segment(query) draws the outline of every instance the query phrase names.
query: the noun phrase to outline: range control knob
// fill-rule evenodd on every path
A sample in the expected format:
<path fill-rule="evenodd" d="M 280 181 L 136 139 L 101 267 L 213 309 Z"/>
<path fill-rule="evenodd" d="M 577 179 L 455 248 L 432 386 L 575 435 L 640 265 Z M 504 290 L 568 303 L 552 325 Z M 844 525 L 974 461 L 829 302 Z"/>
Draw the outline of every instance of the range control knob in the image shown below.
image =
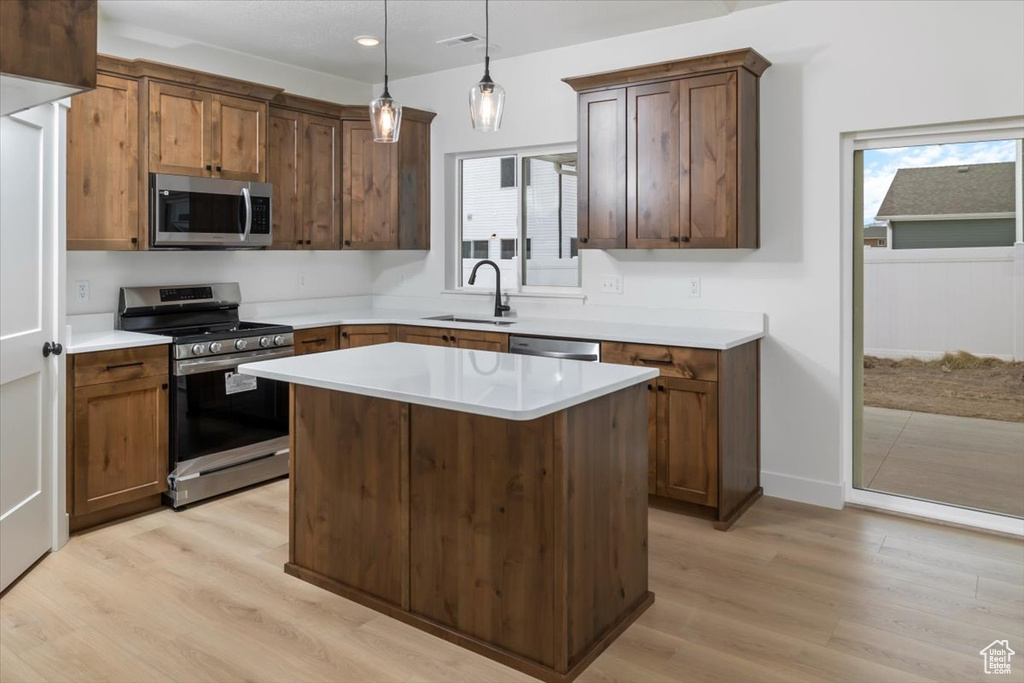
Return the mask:
<path fill-rule="evenodd" d="M 284 338 L 282 335 L 278 335 L 274 337 L 273 342 L 275 346 L 279 346 L 284 344 Z"/>
<path fill-rule="evenodd" d="M 264 348 L 270 346 L 271 344 L 271 339 L 268 337 L 261 337 L 259 341 L 259 345 Z"/>
<path fill-rule="evenodd" d="M 191 349 L 192 355 L 200 355 L 206 352 L 206 348 L 204 344 L 194 344 Z"/>
<path fill-rule="evenodd" d="M 222 346 L 220 342 L 215 342 L 210 343 L 209 348 L 211 353 L 218 353 L 222 350 Z"/>
<path fill-rule="evenodd" d="M 240 351 L 245 349 L 247 346 L 246 340 L 242 339 L 237 339 L 234 344 L 235 349 Z"/>

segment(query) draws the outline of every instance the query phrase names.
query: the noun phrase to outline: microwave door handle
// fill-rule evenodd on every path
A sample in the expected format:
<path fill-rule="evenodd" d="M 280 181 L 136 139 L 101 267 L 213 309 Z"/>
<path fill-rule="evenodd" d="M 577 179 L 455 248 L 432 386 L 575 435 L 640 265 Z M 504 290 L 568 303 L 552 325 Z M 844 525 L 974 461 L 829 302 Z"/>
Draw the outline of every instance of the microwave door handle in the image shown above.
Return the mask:
<path fill-rule="evenodd" d="M 245 201 L 245 206 L 246 210 L 245 219 L 244 233 L 242 237 L 242 242 L 247 242 L 250 236 L 252 219 L 252 204 L 250 192 L 247 187 L 243 187 L 241 193 Z"/>

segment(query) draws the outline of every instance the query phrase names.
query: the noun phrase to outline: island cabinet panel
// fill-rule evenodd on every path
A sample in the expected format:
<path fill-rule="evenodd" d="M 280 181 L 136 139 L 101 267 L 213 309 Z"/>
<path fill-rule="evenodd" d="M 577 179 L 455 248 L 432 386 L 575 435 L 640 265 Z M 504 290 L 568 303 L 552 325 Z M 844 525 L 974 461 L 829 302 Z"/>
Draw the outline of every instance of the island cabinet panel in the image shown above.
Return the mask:
<path fill-rule="evenodd" d="M 339 327 L 339 348 L 346 349 L 385 343 L 395 341 L 395 334 L 394 327 L 390 325 L 349 325 Z"/>
<path fill-rule="evenodd" d="M 657 494 L 671 498 L 708 506 L 717 506 L 718 472 L 718 420 L 717 387 L 715 383 L 662 377 L 658 382 L 659 404 L 659 422 L 665 426 L 658 433 L 658 471 Z"/>
<path fill-rule="evenodd" d="M 578 242 L 580 248 L 614 249 L 626 247 L 626 89 L 611 90 L 580 95 L 578 109 Z"/>
<path fill-rule="evenodd" d="M 293 336 L 295 355 L 300 355 L 339 350 L 339 329 L 335 326 L 295 330 Z"/>
<path fill-rule="evenodd" d="M 410 609 L 428 618 L 551 667 L 556 664 L 555 605 L 557 583 L 554 547 L 555 466 L 554 443 L 555 418 L 550 416 L 527 422 L 515 422 L 414 405 L 410 413 L 410 565 Z"/>
<path fill-rule="evenodd" d="M 67 218 L 67 249 L 72 250 L 137 250 L 139 243 L 139 172 L 138 81 L 99 74 L 96 89 L 73 97 L 67 118 L 67 180 L 66 184 Z"/>
<path fill-rule="evenodd" d="M 291 563 L 395 605 L 407 606 L 409 561 L 408 510 L 408 463 L 404 431 L 408 407 L 397 402 L 293 384 L 292 467 Z"/>
<path fill-rule="evenodd" d="M 398 145 L 374 143 L 370 121 L 343 121 L 343 247 L 357 249 L 398 249 Z"/>

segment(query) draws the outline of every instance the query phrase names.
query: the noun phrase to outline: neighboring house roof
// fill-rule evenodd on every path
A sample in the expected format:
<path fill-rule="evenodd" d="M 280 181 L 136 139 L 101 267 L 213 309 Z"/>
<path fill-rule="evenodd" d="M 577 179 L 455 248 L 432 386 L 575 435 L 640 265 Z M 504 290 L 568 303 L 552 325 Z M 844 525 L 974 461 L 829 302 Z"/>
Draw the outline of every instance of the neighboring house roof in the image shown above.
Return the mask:
<path fill-rule="evenodd" d="M 895 217 L 973 214 L 1013 213 L 1015 209 L 1015 183 L 1013 162 L 952 166 L 898 169 L 875 218 L 881 220 Z"/>
<path fill-rule="evenodd" d="M 866 238 L 885 238 L 888 234 L 887 226 L 883 225 L 879 226 L 875 225 L 870 225 L 868 226 L 864 226 L 863 231 L 863 236 Z"/>

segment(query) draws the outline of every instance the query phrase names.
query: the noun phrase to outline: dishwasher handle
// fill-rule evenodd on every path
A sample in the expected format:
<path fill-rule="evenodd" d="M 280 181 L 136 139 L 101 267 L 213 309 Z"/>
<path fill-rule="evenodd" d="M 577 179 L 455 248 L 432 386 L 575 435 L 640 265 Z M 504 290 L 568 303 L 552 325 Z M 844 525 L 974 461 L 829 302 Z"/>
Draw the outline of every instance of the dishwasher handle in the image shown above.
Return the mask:
<path fill-rule="evenodd" d="M 572 360 L 577 360 L 595 362 L 600 361 L 597 354 L 550 351 L 537 351 L 526 349 L 514 349 L 513 353 L 520 355 L 525 355 L 550 358 Z"/>

